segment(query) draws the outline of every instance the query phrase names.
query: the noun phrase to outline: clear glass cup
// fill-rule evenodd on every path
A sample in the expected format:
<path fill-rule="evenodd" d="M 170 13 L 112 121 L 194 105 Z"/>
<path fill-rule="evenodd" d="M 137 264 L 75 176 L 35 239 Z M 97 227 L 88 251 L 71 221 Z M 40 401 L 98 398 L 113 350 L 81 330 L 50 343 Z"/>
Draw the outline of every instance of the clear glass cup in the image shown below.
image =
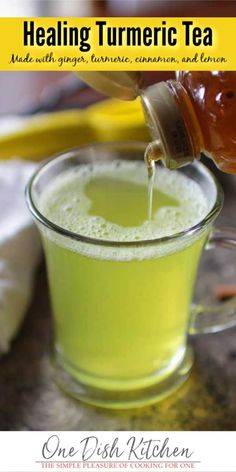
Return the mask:
<path fill-rule="evenodd" d="M 212 224 L 222 208 L 223 200 L 222 190 L 210 171 L 198 162 L 177 170 L 199 184 L 209 203 L 209 213 L 198 224 L 179 233 L 153 240 L 122 242 L 102 240 L 73 233 L 48 220 L 39 210 L 39 200 L 47 185 L 57 176 L 69 168 L 75 168 L 85 163 L 110 161 L 114 159 L 143 160 L 146 143 L 131 142 L 127 143 L 108 143 L 88 146 L 66 152 L 43 164 L 32 177 L 27 188 L 27 202 L 41 233 L 46 258 L 55 332 L 53 350 L 53 359 L 56 383 L 67 393 L 76 398 L 92 404 L 109 408 L 119 408 L 136 407 L 155 402 L 177 389 L 189 376 L 193 362 L 193 355 L 189 339 L 190 334 L 219 331 L 236 324 L 235 300 L 219 308 L 193 307 L 191 303 L 194 284 L 200 257 L 206 245 L 236 247 L 236 236 L 233 230 L 215 230 Z"/>

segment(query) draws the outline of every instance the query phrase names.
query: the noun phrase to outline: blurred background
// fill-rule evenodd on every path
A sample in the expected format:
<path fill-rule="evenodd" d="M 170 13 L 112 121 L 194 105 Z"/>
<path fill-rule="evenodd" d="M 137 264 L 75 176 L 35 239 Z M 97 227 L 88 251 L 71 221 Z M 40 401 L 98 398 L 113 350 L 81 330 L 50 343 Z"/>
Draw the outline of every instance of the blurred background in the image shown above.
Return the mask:
<path fill-rule="evenodd" d="M 231 0 L 194 0 L 196 1 L 181 0 L 83 0 L 2 0 L 0 10 L 1 16 L 82 16 L 109 15 L 124 16 L 128 15 L 133 16 L 150 16 L 210 16 L 233 16 L 233 5 L 235 2 Z"/>

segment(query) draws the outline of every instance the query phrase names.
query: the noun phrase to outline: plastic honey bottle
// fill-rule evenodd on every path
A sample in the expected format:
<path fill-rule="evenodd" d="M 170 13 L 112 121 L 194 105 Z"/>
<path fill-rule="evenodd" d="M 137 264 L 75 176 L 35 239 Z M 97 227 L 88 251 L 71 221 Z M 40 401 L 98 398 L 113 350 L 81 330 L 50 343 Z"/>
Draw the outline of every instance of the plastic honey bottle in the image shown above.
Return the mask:
<path fill-rule="evenodd" d="M 236 72 L 225 71 L 193 72 L 177 72 L 177 80 L 171 80 L 149 86 L 141 93 L 142 101 L 147 121 L 151 135 L 154 141 L 150 144 L 146 154 L 146 159 L 150 161 L 161 159 L 168 168 L 174 169 L 189 163 L 195 159 L 199 159 L 202 153 L 211 158 L 220 169 L 225 172 L 236 174 Z"/>
<path fill-rule="evenodd" d="M 161 159 L 168 168 L 175 169 L 191 162 L 195 159 L 199 159 L 202 153 L 210 157 L 221 170 L 229 173 L 236 174 L 236 72 L 226 71 L 216 71 L 198 72 L 192 71 L 178 72 L 175 80 L 170 80 L 145 87 L 141 73 L 137 72 L 84 72 L 79 74 L 92 86 L 103 93 L 125 100 L 133 100 L 139 95 L 141 99 L 147 124 L 153 141 L 147 148 L 146 159 L 151 168 L 153 161 Z"/>

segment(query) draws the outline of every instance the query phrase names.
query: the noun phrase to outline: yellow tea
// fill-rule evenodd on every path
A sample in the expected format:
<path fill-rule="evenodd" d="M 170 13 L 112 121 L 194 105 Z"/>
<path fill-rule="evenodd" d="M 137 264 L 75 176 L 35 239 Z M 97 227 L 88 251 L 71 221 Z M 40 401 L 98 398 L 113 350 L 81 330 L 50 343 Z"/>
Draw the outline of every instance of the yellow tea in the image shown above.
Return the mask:
<path fill-rule="evenodd" d="M 63 172 L 49 183 L 40 197 L 39 209 L 51 222 L 76 234 L 107 242 L 103 244 L 61 238 L 49 231 L 44 231 L 44 240 L 55 323 L 56 349 L 62 366 L 70 375 L 84 384 L 109 390 L 126 390 L 142 388 L 153 384 L 166 377 L 180 365 L 185 354 L 189 310 L 198 262 L 206 236 L 200 233 L 191 240 L 177 242 L 129 247 L 126 243 L 163 238 L 185 230 L 202 220 L 208 211 L 208 205 L 202 190 L 198 184 L 184 175 L 160 167 L 156 173 L 153 187 L 152 220 L 147 219 L 147 172 L 144 162 L 118 161 L 81 165 Z"/>

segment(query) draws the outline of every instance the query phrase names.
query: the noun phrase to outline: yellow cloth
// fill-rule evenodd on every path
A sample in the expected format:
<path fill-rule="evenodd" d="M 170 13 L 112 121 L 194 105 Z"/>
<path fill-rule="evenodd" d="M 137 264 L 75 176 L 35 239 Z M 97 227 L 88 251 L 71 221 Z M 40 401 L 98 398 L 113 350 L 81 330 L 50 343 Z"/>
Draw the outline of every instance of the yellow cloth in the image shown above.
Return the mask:
<path fill-rule="evenodd" d="M 109 99 L 89 107 L 83 110 L 71 110 L 39 115 L 28 118 L 15 118 L 15 124 L 6 131 L 4 124 L 4 119 L 0 120 L 0 159 L 7 159 L 17 157 L 33 160 L 39 160 L 69 148 L 96 142 L 130 140 L 149 141 L 149 136 L 139 99 L 129 102 L 125 102 L 113 99 Z"/>

